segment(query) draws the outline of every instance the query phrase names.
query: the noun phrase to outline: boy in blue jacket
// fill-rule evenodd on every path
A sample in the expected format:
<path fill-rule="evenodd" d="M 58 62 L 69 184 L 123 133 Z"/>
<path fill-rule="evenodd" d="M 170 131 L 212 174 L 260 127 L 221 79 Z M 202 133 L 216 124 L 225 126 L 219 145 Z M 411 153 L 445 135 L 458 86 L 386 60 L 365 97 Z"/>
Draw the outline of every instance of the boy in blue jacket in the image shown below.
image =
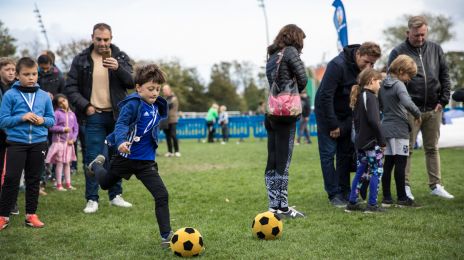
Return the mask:
<path fill-rule="evenodd" d="M 44 167 L 44 161 L 47 148 L 47 144 L 48 128 L 54 125 L 54 113 L 51 100 L 46 92 L 40 89 L 37 83 L 38 75 L 37 63 L 29 57 L 24 57 L 19 60 L 16 66 L 16 71 L 18 80 L 4 96 L 0 108 L 0 128 L 6 132 L 7 137 L 6 141 L 7 145 L 6 158 L 1 180 L 2 184 L 2 191 L 0 195 L 0 231 L 8 226 L 10 210 L 16 201 L 18 193 L 21 174 L 23 169 L 25 170 L 26 196 L 26 218 L 25 222 L 27 226 L 37 228 L 43 227 L 44 223 L 40 221 L 36 213 L 38 203 L 40 175 Z"/>
<path fill-rule="evenodd" d="M 99 155 L 89 164 L 88 174 L 95 176 L 101 188 L 106 190 L 123 178 L 127 180 L 134 174 L 141 181 L 154 197 L 155 203 L 155 212 L 162 240 L 161 247 L 168 247 L 172 233 L 171 229 L 168 202 L 168 192 L 158 172 L 158 168 L 155 159 L 158 143 L 159 121 L 167 117 L 167 102 L 159 94 L 161 87 L 166 81 L 164 74 L 157 65 L 152 64 L 137 69 L 135 76 L 135 85 L 137 92 L 128 96 L 118 104 L 120 111 L 114 130 L 106 139 L 108 146 L 117 148 L 118 153 L 112 158 L 108 172 L 103 166 L 106 157 Z"/>

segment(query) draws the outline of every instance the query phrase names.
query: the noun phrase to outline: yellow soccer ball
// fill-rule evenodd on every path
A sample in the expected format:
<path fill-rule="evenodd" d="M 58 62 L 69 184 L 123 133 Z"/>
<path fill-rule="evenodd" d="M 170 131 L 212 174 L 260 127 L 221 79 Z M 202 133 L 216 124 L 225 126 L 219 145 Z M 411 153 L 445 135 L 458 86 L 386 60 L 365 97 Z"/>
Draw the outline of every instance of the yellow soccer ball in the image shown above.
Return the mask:
<path fill-rule="evenodd" d="M 173 235 L 170 242 L 170 246 L 171 250 L 174 254 L 178 256 L 185 257 L 197 256 L 204 251 L 204 246 L 203 239 L 199 231 L 194 228 L 190 227 L 186 227 L 177 230 Z"/>
<path fill-rule="evenodd" d="M 254 237 L 260 239 L 269 240 L 273 240 L 281 237 L 283 230 L 283 222 L 277 214 L 268 211 L 259 214 L 254 218 L 252 226 L 252 232 Z"/>

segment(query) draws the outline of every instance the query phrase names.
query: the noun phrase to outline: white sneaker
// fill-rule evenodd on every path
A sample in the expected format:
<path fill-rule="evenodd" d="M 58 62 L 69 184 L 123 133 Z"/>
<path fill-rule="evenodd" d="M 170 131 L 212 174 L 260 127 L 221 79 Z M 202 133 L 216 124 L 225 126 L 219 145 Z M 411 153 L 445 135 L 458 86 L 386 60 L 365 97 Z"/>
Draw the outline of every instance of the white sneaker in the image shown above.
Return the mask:
<path fill-rule="evenodd" d="M 227 143 L 223 141 L 222 142 L 221 140 L 221 144 L 224 145 Z"/>
<path fill-rule="evenodd" d="M 448 199 L 453 199 L 454 197 L 454 196 L 447 192 L 442 185 L 438 184 L 436 184 L 436 188 L 433 190 L 432 190 L 431 194 L 434 195 Z"/>
<path fill-rule="evenodd" d="M 97 201 L 89 200 L 88 201 L 84 210 L 83 209 L 84 213 L 95 213 L 98 209 L 98 203 Z"/>
<path fill-rule="evenodd" d="M 173 155 L 174 154 L 168 152 L 164 154 L 164 157 L 172 157 Z"/>
<path fill-rule="evenodd" d="M 411 190 L 410 186 L 406 185 L 405 188 L 406 193 L 407 197 L 408 197 L 412 200 L 414 200 L 414 197 Z"/>
<path fill-rule="evenodd" d="M 174 156 L 175 154 L 175 157 L 181 157 L 181 153 L 179 152 L 175 152 Z"/>
<path fill-rule="evenodd" d="M 110 205 L 118 206 L 119 207 L 123 207 L 127 208 L 132 207 L 132 204 L 124 200 L 121 195 L 117 195 L 114 199 L 110 201 Z"/>

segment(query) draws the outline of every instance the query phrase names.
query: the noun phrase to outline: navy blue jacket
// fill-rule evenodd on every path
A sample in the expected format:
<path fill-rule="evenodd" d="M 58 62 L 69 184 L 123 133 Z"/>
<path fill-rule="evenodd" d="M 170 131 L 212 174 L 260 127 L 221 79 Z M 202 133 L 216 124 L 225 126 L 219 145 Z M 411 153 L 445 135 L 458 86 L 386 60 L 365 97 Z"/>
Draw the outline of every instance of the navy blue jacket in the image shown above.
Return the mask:
<path fill-rule="evenodd" d="M 115 125 L 115 130 L 106 138 L 108 146 L 116 146 L 116 149 L 124 142 L 128 141 L 128 135 L 134 128 L 141 117 L 140 108 L 142 100 L 138 93 L 133 93 L 128 96 L 122 101 L 118 105 L 120 112 L 119 116 Z M 158 108 L 161 120 L 166 119 L 168 112 L 168 108 L 167 101 L 159 95 L 156 100 L 155 104 Z M 152 137 L 156 148 L 158 141 L 159 123 L 153 127 L 152 133 Z"/>
<path fill-rule="evenodd" d="M 360 44 L 346 46 L 340 54 L 329 62 L 322 80 L 315 97 L 315 113 L 319 130 L 329 132 L 339 127 L 342 135 L 351 134 L 352 109 L 349 107 L 351 88 L 357 81 L 357 77 L 360 71 L 355 61 L 355 56 Z"/>

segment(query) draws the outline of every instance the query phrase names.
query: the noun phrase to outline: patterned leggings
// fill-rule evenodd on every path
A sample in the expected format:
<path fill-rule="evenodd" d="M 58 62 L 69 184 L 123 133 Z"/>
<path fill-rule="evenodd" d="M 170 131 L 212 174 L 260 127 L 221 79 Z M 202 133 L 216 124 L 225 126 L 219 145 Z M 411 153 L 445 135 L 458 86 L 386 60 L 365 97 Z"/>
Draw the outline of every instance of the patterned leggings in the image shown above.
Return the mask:
<path fill-rule="evenodd" d="M 357 161 L 357 169 L 356 174 L 352 182 L 352 186 L 349 201 L 353 204 L 357 202 L 357 198 L 361 188 L 363 182 L 369 182 L 369 192 L 368 205 L 376 205 L 379 186 L 380 181 L 383 174 L 383 166 L 382 162 L 383 154 L 379 146 L 375 146 L 375 148 L 371 150 L 358 150 Z M 365 169 L 368 168 L 368 171 Z"/>

